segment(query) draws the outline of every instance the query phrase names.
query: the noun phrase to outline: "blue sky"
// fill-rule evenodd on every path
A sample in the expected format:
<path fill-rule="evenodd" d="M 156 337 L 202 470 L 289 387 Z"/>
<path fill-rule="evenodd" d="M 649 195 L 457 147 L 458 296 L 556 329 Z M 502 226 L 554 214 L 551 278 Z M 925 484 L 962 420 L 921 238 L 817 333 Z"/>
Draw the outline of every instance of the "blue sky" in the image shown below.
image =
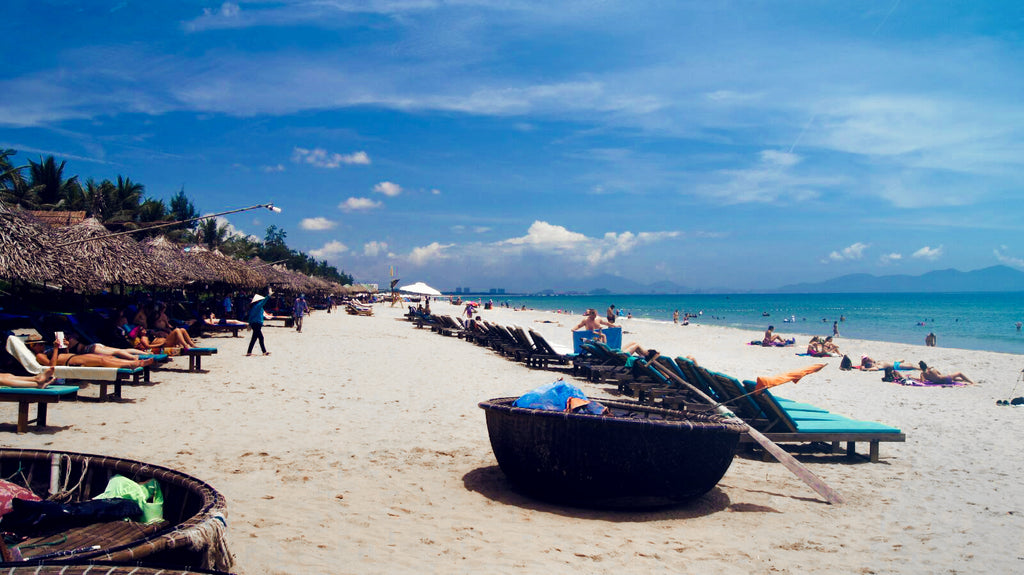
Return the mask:
<path fill-rule="evenodd" d="M 510 0 L 206 1 L 6 1 L 0 29 L 4 60 L 0 75 L 0 146 L 18 149 L 20 160 L 51 154 L 68 161 L 67 173 L 100 179 L 125 175 L 144 184 L 150 196 L 168 198 L 182 187 L 205 214 L 271 200 L 285 210 L 231 216 L 235 229 L 260 236 L 270 223 L 286 229 L 289 245 L 327 260 L 360 280 L 386 283 L 390 265 L 404 281 L 425 281 L 441 289 L 503 287 L 514 291 L 551 288 L 604 273 L 647 283 L 666 280 L 697 289 L 754 289 L 857 273 L 914 275 L 943 267 L 970 270 L 1002 263 L 1024 270 L 1024 189 L 1024 2 L 934 1 L 535 2 Z"/>

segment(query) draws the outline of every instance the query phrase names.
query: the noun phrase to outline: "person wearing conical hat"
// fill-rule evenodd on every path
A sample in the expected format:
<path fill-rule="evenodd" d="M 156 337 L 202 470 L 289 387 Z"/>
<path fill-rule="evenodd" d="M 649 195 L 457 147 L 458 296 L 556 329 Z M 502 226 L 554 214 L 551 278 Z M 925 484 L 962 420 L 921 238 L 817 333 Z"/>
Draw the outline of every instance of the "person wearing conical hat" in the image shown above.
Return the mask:
<path fill-rule="evenodd" d="M 247 356 L 251 356 L 255 343 L 259 342 L 263 355 L 270 355 L 265 346 L 264 337 L 262 331 L 264 320 L 264 308 L 268 300 L 263 296 L 258 294 L 254 294 L 248 314 L 247 320 L 252 331 L 252 335 L 248 347 Z"/>

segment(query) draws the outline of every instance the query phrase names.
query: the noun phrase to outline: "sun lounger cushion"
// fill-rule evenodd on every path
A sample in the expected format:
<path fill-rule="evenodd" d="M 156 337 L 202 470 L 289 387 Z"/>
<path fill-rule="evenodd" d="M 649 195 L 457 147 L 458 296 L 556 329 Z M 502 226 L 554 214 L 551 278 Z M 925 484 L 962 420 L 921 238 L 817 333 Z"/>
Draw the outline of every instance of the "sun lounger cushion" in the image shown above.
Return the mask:
<path fill-rule="evenodd" d="M 61 396 L 78 392 L 79 388 L 75 386 L 55 385 L 51 385 L 43 389 L 35 388 L 0 387 L 0 394 L 9 395 L 48 395 Z"/>
<path fill-rule="evenodd" d="M 194 347 L 187 350 L 182 350 L 186 353 L 201 354 L 212 354 L 218 352 L 218 348 L 206 347 Z"/>
<path fill-rule="evenodd" d="M 876 422 L 855 420 L 836 414 L 817 412 L 802 412 L 792 409 L 787 403 L 785 408 L 775 400 L 771 393 L 766 391 L 762 395 L 766 400 L 773 403 L 783 415 L 789 419 L 789 423 L 799 432 L 810 433 L 901 433 L 899 429 Z M 744 382 L 746 389 L 753 392 L 756 387 L 755 382 Z"/>

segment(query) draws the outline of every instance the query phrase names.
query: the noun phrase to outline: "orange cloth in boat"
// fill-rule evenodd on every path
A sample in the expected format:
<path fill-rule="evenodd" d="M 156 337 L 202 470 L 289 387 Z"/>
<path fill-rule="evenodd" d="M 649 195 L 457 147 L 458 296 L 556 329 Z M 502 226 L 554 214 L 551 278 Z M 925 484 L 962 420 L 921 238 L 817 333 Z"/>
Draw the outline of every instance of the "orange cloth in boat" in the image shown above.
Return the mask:
<path fill-rule="evenodd" d="M 818 371 L 825 367 L 828 364 L 815 364 L 810 366 L 775 376 L 761 376 L 757 377 L 757 384 L 755 389 L 758 391 L 786 383 L 791 381 L 795 383 L 805 376 Z"/>

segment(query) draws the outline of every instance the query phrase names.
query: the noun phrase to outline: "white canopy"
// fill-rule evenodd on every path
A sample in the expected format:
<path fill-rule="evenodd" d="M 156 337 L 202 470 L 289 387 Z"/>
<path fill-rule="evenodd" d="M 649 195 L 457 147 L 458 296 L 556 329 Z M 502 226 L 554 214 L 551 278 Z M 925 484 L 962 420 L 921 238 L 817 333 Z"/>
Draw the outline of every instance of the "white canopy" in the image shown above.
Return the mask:
<path fill-rule="evenodd" d="M 398 288 L 400 292 L 405 292 L 415 294 L 431 296 L 442 296 L 441 292 L 422 282 L 416 282 L 416 283 L 404 286 Z"/>

